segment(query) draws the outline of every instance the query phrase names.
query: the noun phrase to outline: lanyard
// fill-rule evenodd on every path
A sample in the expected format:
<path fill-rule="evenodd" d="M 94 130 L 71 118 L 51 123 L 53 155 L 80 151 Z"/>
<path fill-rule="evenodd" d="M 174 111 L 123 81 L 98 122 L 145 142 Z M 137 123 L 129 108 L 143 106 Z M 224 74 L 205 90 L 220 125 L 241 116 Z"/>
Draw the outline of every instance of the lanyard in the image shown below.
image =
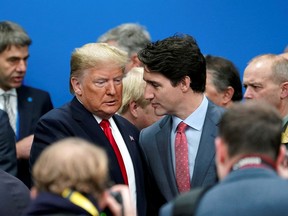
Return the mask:
<path fill-rule="evenodd" d="M 97 209 L 92 203 L 92 202 L 80 193 L 76 191 L 74 191 L 70 189 L 65 189 L 62 193 L 62 197 L 63 197 L 67 199 L 74 204 L 80 207 L 91 214 L 91 215 L 95 216 L 99 216 L 99 213 Z"/>

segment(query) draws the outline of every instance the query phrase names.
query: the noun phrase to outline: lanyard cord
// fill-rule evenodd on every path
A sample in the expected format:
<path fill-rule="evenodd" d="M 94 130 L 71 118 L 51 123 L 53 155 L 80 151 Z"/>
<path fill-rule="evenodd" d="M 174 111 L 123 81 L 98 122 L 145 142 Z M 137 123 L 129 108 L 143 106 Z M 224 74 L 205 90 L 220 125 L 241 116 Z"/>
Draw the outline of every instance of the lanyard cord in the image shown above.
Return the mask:
<path fill-rule="evenodd" d="M 78 206 L 88 212 L 92 215 L 95 216 L 99 216 L 99 213 L 97 209 L 89 199 L 88 199 L 80 193 L 76 191 L 74 191 L 70 189 L 65 189 L 62 193 L 62 197 L 63 197 L 67 199 L 74 204 Z"/>

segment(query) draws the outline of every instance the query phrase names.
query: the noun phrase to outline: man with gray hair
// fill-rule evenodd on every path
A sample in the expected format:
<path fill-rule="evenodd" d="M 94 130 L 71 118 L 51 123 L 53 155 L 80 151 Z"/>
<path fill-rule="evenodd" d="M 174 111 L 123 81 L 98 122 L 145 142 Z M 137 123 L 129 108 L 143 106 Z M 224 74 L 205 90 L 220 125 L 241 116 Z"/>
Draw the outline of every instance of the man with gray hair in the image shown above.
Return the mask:
<path fill-rule="evenodd" d="M 142 26 L 136 23 L 125 23 L 109 30 L 98 38 L 98 42 L 104 42 L 115 46 L 127 52 L 130 60 L 129 61 L 126 66 L 125 72 L 126 71 L 127 72 L 134 67 L 137 67 L 142 65 L 137 56 L 138 51 L 139 51 L 145 47 L 151 40 L 150 34 L 149 33 L 144 26 Z"/>
<path fill-rule="evenodd" d="M 28 161 L 33 138 L 33 134 L 36 124 L 36 123 L 41 116 L 53 108 L 52 102 L 49 93 L 45 91 L 24 85 L 23 82 L 26 74 L 29 55 L 29 46 L 31 45 L 32 41 L 24 29 L 19 25 L 10 21 L 2 21 L 0 24 L 0 108 L 6 111 L 9 117 L 10 123 L 16 135 L 17 141 L 16 146 L 16 150 L 18 162 L 18 170 L 17 177 L 25 183 L 29 188 L 31 185 L 31 179 L 29 171 L 29 161 Z"/>

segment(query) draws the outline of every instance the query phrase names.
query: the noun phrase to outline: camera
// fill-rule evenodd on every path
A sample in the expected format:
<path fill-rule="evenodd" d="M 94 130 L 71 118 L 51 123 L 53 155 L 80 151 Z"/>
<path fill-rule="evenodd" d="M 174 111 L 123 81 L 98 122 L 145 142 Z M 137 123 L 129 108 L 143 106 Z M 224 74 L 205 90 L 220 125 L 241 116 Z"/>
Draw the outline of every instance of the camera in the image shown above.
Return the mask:
<path fill-rule="evenodd" d="M 123 203 L 123 201 L 121 193 L 119 192 L 109 191 L 111 192 L 109 192 L 112 197 L 122 206 L 122 216 L 124 215 L 124 206 L 122 205 Z M 101 212 L 100 216 L 111 216 L 113 215 L 108 207 L 107 207 L 102 211 L 104 212 Z"/>
<path fill-rule="evenodd" d="M 122 205 L 123 202 L 121 193 L 120 192 L 116 192 L 110 191 L 110 195 L 113 196 L 113 197 L 118 203 Z"/>

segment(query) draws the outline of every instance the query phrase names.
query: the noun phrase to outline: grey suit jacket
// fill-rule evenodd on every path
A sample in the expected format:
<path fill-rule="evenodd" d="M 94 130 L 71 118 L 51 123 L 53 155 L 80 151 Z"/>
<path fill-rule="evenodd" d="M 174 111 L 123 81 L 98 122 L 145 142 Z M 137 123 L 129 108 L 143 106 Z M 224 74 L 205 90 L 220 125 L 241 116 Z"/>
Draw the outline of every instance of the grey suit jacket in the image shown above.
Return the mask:
<path fill-rule="evenodd" d="M 162 119 L 149 127 L 141 131 L 139 140 L 146 171 L 146 179 L 148 202 L 151 203 L 151 208 L 148 212 L 152 215 L 156 215 L 161 205 L 173 199 L 177 195 L 179 194 L 177 187 L 172 161 L 171 144 L 170 138 L 172 127 L 172 117 L 169 114 Z M 194 171 L 191 183 L 192 187 L 211 185 L 217 182 L 216 166 L 214 161 L 215 153 L 214 140 L 218 132 L 218 125 L 220 118 L 224 111 L 225 110 L 209 101 L 207 112 L 204 123 L 198 151 L 196 157 Z"/>
<path fill-rule="evenodd" d="M 266 167 L 261 167 L 257 168 L 246 168 L 230 172 L 221 182 L 204 194 L 200 201 L 195 215 L 200 216 L 211 216 L 209 215 L 218 216 L 253 216 L 257 215 L 266 216 L 281 216 L 288 215 L 287 211 L 288 189 L 288 181 L 278 176 L 275 171 Z"/>

